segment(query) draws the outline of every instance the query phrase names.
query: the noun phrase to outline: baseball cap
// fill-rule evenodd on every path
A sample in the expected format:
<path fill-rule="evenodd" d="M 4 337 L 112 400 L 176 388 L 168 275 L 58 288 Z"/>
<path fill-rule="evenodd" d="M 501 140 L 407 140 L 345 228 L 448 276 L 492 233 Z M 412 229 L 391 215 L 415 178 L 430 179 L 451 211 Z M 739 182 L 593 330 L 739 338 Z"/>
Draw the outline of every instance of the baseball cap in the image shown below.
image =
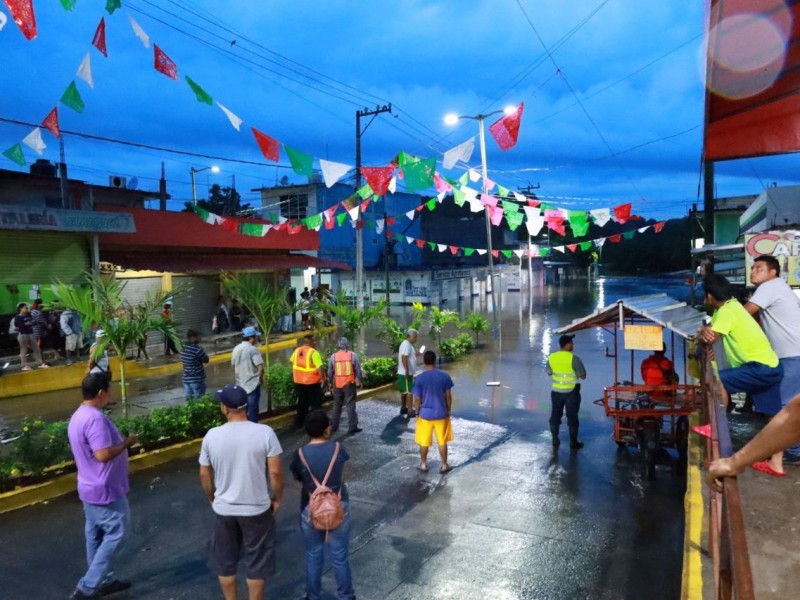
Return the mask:
<path fill-rule="evenodd" d="M 242 334 L 243 338 L 257 337 L 261 337 L 261 334 L 255 327 L 249 326 L 242 329 Z"/>
<path fill-rule="evenodd" d="M 95 338 L 98 339 L 105 337 L 105 331 L 102 329 L 98 329 L 95 334 Z"/>
<path fill-rule="evenodd" d="M 216 400 L 231 409 L 237 410 L 247 406 L 247 393 L 243 388 L 237 385 L 228 385 L 223 388 L 216 391 L 215 396 Z"/>
<path fill-rule="evenodd" d="M 349 340 L 345 337 L 343 337 L 338 340 L 338 347 L 342 349 L 345 349 L 349 347 Z"/>
<path fill-rule="evenodd" d="M 562 347 L 573 340 L 575 336 L 576 335 L 563 334 L 565 335 L 560 336 L 559 339 L 559 345 Z"/>

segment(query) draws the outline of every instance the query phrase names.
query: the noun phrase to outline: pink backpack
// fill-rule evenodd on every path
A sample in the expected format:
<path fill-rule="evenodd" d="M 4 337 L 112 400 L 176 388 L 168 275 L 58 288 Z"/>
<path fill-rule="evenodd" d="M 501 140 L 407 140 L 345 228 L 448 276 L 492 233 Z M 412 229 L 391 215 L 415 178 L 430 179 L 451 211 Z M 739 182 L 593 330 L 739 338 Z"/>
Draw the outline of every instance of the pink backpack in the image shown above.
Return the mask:
<path fill-rule="evenodd" d="M 341 500 L 341 491 L 337 493 L 327 487 L 327 483 L 338 455 L 340 444 L 336 442 L 334 453 L 323 481 L 319 482 L 311 470 L 304 456 L 302 448 L 298 450 L 299 457 L 311 476 L 316 488 L 310 495 L 309 504 L 309 515 L 311 523 L 315 529 L 326 532 L 326 542 L 328 532 L 339 527 L 344 522 L 344 512 Z"/>

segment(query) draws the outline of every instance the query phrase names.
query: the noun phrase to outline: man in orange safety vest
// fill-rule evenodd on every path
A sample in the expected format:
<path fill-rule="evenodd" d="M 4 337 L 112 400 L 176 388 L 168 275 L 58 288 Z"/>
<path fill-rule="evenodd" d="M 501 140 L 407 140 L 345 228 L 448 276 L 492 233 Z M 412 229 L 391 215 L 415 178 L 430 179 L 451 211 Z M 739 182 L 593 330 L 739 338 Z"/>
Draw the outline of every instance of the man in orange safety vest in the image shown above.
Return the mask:
<path fill-rule="evenodd" d="M 357 355 L 349 349 L 350 345 L 348 339 L 344 337 L 337 342 L 339 350 L 330 357 L 327 369 L 328 380 L 332 382 L 333 400 L 333 411 L 331 419 L 331 433 L 335 433 L 338 429 L 343 405 L 347 407 L 348 423 L 348 434 L 352 435 L 363 431 L 358 426 L 358 419 L 355 406 L 357 393 L 356 388 L 360 387 L 363 377 L 361 365 Z"/>
<path fill-rule="evenodd" d="M 303 428 L 308 411 L 320 408 L 324 399 L 323 390 L 326 384 L 326 373 L 321 355 L 315 348 L 313 336 L 309 334 L 303 337 L 303 345 L 295 349 L 289 360 L 292 364 L 293 378 L 298 399 L 295 423 L 296 428 Z"/>

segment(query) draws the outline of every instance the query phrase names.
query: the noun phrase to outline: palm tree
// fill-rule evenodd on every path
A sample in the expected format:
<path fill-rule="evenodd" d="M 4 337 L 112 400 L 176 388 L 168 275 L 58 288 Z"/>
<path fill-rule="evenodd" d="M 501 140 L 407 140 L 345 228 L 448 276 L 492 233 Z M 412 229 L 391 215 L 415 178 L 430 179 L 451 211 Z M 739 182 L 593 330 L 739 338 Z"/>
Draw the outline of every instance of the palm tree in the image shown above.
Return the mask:
<path fill-rule="evenodd" d="M 401 344 L 407 337 L 407 329 L 413 329 L 420 330 L 427 310 L 421 303 L 415 303 L 412 307 L 413 320 L 407 326 L 403 326 L 392 318 L 387 316 L 382 316 L 380 319 L 381 328 L 377 336 L 388 345 L 391 352 L 395 354 L 397 353 Z"/>
<path fill-rule="evenodd" d="M 458 313 L 453 310 L 442 309 L 432 305 L 429 315 L 429 334 L 437 341 L 437 349 L 441 352 L 441 338 L 444 327 L 448 324 L 453 323 L 457 323 L 459 319 Z"/>
<path fill-rule="evenodd" d="M 130 346 L 135 346 L 145 339 L 148 332 L 154 331 L 163 334 L 179 344 L 173 321 L 163 318 L 161 312 L 165 303 L 174 296 L 184 292 L 189 288 L 185 285 L 179 285 L 170 290 L 156 293 L 148 292 L 143 303 L 134 308 L 123 296 L 126 284 L 111 277 L 102 277 L 94 272 L 86 272 L 84 286 L 76 287 L 64 283 L 59 280 L 55 282 L 54 289 L 63 305 L 74 310 L 80 314 L 84 323 L 91 324 L 104 331 L 106 335 L 97 344 L 95 358 L 99 358 L 110 345 L 119 357 L 119 368 L 121 403 L 124 417 L 128 417 L 128 409 L 125 370 L 126 349 Z"/>
<path fill-rule="evenodd" d="M 479 334 L 489 332 L 490 324 L 487 318 L 482 314 L 478 312 L 470 312 L 458 325 L 459 328 L 464 329 L 469 329 L 474 333 L 476 342 L 476 348 L 479 344 Z"/>
<path fill-rule="evenodd" d="M 334 314 L 341 322 L 344 334 L 352 343 L 363 328 L 368 324 L 375 319 L 381 318 L 386 309 L 387 303 L 385 299 L 381 299 L 374 305 L 360 309 L 350 304 L 344 292 L 342 290 L 337 294 L 335 303 L 320 303 L 326 310 Z"/>

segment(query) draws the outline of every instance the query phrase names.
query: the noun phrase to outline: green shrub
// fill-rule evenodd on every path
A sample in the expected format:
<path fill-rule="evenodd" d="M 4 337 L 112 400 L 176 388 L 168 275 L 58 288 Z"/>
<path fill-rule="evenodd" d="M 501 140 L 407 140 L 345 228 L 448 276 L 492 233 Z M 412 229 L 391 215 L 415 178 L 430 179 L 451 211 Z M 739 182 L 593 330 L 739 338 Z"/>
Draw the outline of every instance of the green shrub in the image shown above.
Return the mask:
<path fill-rule="evenodd" d="M 470 329 L 475 335 L 475 340 L 476 346 L 479 342 L 479 334 L 488 332 L 490 328 L 490 323 L 486 317 L 482 313 L 476 312 L 470 312 L 457 326 L 462 329 Z"/>
<path fill-rule="evenodd" d="M 443 339 L 440 346 L 440 352 L 442 357 L 451 360 L 455 360 L 469 353 L 474 347 L 474 343 L 470 334 L 462 333 L 455 337 Z"/>
<path fill-rule="evenodd" d="M 291 366 L 279 363 L 271 365 L 266 377 L 267 381 L 267 385 L 270 391 L 273 408 L 277 408 L 294 406 L 297 402 L 297 398 L 294 385 Z"/>
<path fill-rule="evenodd" d="M 46 423 L 39 419 L 27 419 L 23 421 L 21 435 L 13 444 L 13 458 L 23 471 L 35 476 L 40 475 L 47 467 L 72 459 L 67 434 L 68 421 L 62 421 L 51 423 Z"/>
<path fill-rule="evenodd" d="M 380 357 L 363 360 L 362 367 L 364 378 L 362 384 L 364 388 L 373 388 L 397 380 L 397 362 L 395 358 L 391 357 Z"/>

